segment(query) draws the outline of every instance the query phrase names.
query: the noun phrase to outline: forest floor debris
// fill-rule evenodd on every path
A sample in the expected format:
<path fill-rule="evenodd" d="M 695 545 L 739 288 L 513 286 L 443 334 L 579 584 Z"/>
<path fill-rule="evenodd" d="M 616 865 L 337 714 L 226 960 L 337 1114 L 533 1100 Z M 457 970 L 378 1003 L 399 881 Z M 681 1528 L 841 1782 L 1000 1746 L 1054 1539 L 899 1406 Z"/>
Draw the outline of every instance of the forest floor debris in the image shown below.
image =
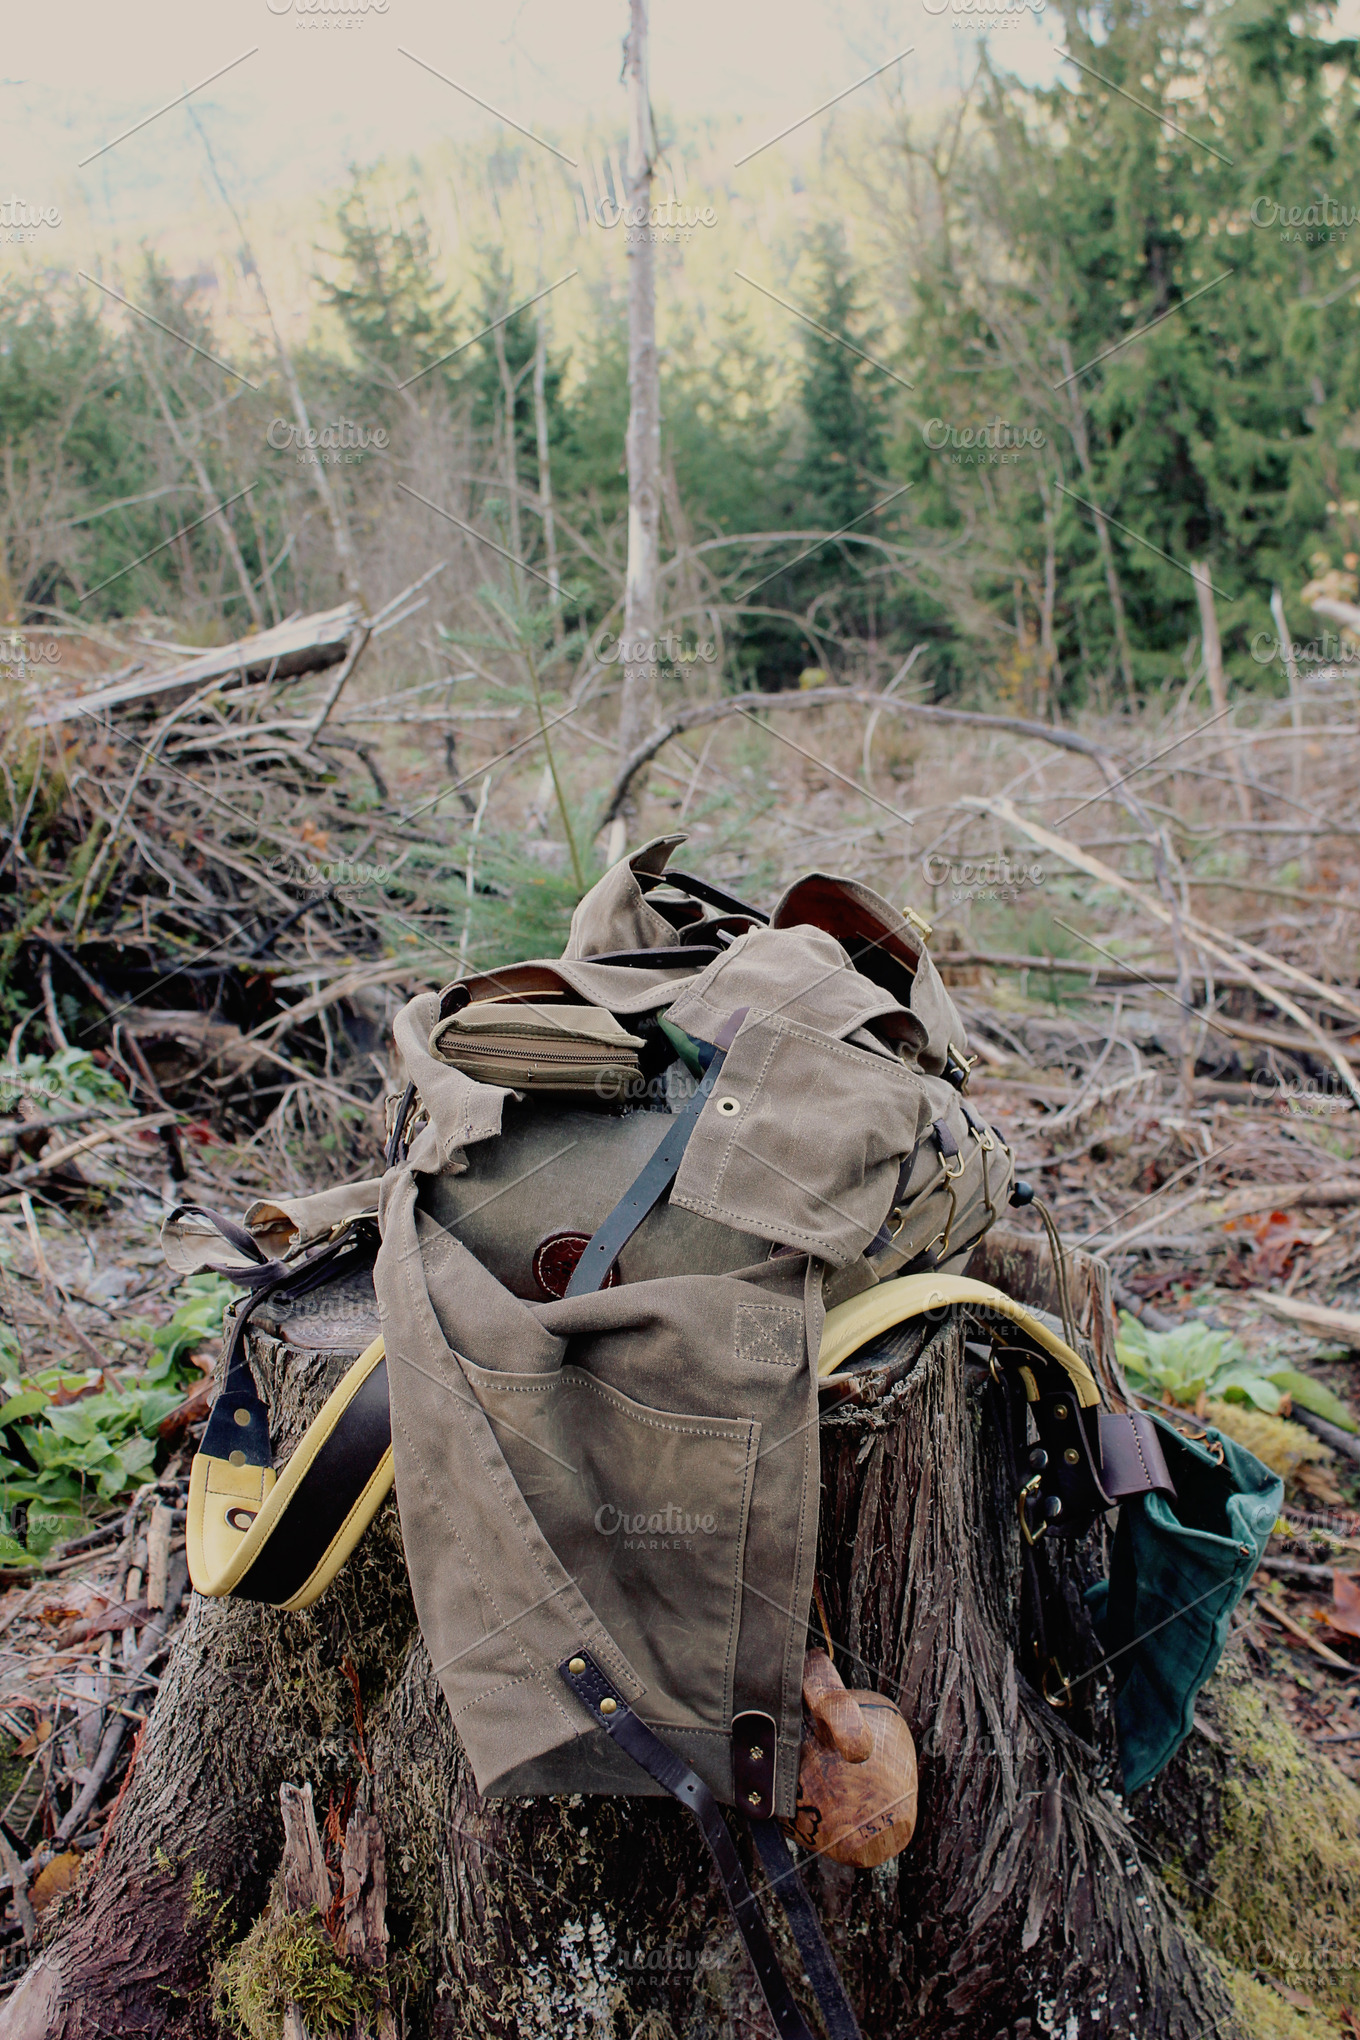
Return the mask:
<path fill-rule="evenodd" d="M 134 725 L 27 727 L 28 701 L 12 705 L 0 847 L 0 955 L 11 1031 L 0 1068 L 0 1437 L 7 1512 L 0 1555 L 0 1992 L 19 1977 L 49 1915 L 114 1817 L 163 1656 L 183 1615 L 186 1481 L 229 1285 L 166 1270 L 155 1237 L 166 1207 L 184 1201 L 237 1213 L 264 1188 L 298 1191 L 374 1169 L 392 1082 L 387 1023 L 406 995 L 475 964 L 560 951 L 616 765 L 603 733 L 527 686 L 513 646 L 499 666 L 412 683 L 357 677 L 315 749 L 306 740 L 335 680 L 323 671 L 200 691 Z M 774 746 L 749 714 L 715 716 L 698 754 L 677 733 L 634 781 L 630 838 L 687 828 L 686 861 L 729 889 L 765 900 L 808 863 L 849 871 L 935 920 L 931 949 L 967 1020 L 975 1062 L 969 1094 L 1052 1208 L 1063 1239 L 1109 1265 L 1131 1386 L 1236 1434 L 1286 1476 L 1285 1512 L 1240 1623 L 1241 1647 L 1318 1759 L 1360 1783 L 1360 1133 L 1350 1060 L 1359 1044 L 1360 734 L 1330 709 L 1307 814 L 1291 793 L 1293 725 L 1265 702 L 1250 751 L 1251 824 L 1221 822 L 1224 730 L 1205 731 L 1128 790 L 1110 782 L 1192 722 L 1184 699 L 1160 723 L 1085 725 L 1079 741 L 1016 717 L 878 715 L 846 694 L 759 705 L 800 747 Z M 1212 925 L 1183 909 L 1191 898 L 1223 903 Z"/>

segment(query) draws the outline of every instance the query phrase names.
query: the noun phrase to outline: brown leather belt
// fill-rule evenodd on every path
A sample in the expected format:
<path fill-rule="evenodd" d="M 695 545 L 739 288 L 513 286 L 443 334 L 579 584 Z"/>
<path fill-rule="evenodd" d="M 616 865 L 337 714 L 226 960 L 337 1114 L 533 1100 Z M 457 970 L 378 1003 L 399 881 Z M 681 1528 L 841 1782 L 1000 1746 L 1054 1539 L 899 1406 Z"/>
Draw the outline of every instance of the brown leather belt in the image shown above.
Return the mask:
<path fill-rule="evenodd" d="M 700 1827 L 781 2040 L 815 2040 L 791 1993 L 717 1800 L 704 1781 L 639 1718 L 585 1649 L 558 1665 L 561 1676 L 595 1721 L 635 1762 L 693 1814 Z M 860 2030 L 807 1894 L 772 1819 L 751 1822 L 760 1853 L 794 1932 L 832 2040 L 861 2040 Z"/>

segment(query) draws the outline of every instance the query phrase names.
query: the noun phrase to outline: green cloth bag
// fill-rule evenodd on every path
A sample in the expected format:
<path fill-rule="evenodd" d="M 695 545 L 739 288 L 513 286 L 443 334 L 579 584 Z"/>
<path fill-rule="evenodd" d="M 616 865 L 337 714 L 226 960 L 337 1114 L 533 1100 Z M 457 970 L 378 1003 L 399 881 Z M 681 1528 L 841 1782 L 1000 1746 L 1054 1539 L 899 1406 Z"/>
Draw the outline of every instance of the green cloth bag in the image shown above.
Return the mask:
<path fill-rule="evenodd" d="M 1211 1428 L 1194 1440 L 1154 1416 L 1176 1493 L 1175 1499 L 1155 1493 L 1122 1504 L 1113 1542 L 1110 1578 L 1089 1589 L 1086 1599 L 1116 1682 L 1115 1717 L 1124 1790 L 1132 1793 L 1159 1773 L 1191 1731 L 1195 1699 L 1219 1661 L 1235 1609 L 1260 1562 L 1283 1499 L 1283 1481 L 1236 1441 Z"/>

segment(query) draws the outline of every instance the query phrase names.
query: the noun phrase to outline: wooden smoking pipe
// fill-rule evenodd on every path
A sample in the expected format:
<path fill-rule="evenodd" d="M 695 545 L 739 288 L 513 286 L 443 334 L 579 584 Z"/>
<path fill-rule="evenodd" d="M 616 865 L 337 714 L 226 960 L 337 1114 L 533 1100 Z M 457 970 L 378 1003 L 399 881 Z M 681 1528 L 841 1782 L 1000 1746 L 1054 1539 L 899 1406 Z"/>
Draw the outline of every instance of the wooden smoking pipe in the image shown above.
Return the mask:
<path fill-rule="evenodd" d="M 827 1654 L 816 1649 L 806 1654 L 801 1692 L 806 1712 L 800 1759 L 797 1813 L 793 1831 L 804 1846 L 842 1864 L 868 1868 L 891 1860 L 905 1848 L 915 1828 L 917 1801 L 917 1766 L 913 1738 L 901 1713 L 888 1697 L 872 1691 L 847 1689 Z"/>

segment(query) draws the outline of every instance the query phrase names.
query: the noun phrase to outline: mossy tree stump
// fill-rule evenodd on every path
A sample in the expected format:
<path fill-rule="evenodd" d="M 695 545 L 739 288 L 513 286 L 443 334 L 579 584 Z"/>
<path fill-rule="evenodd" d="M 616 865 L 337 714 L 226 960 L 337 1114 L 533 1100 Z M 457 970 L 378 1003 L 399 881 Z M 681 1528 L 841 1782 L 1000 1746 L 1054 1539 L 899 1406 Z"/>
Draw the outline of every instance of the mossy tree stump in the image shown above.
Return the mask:
<path fill-rule="evenodd" d="M 198 1599 L 171 1661 L 102 1860 L 67 1903 L 45 1955 L 0 2018 L 0 2040 L 215 2035 L 224 1963 L 241 2018 L 278 2033 L 278 2011 L 262 1983 L 245 2007 L 238 1945 L 267 1911 L 283 1848 L 279 1787 L 310 1783 L 321 1828 L 339 1836 L 354 1813 L 375 1815 L 385 1844 L 388 1958 L 383 1984 L 400 2032 L 415 2036 L 617 2035 L 617 2040 L 711 2040 L 770 2029 L 696 1832 L 680 1809 L 649 1800 L 483 1801 L 464 1760 L 413 1618 L 395 1506 L 390 1501 L 344 1574 L 313 1609 L 297 1615 Z M 873 1685 L 898 1697 L 919 1745 L 920 1825 L 904 1856 L 871 1873 L 812 1862 L 808 1876 L 866 2032 L 874 2040 L 999 2040 L 1049 2032 L 1175 2040 L 1238 2031 L 1225 1982 L 1133 1830 L 1115 1790 L 1107 1676 L 1097 1670 L 1060 1713 L 1028 1682 L 1020 1653 L 1015 1515 L 984 1390 L 969 1384 L 962 1326 L 951 1322 L 892 1337 L 922 1340 L 914 1365 L 877 1405 L 844 1405 L 824 1419 L 821 1571 L 838 1662 L 849 1684 Z M 346 1366 L 346 1358 L 257 1336 L 252 1357 L 285 1455 Z M 1096 1660 L 1079 1593 L 1101 1565 L 1098 1534 L 1056 1565 L 1064 1662 L 1077 1671 Z M 1077 1288 L 1100 1344 L 1101 1284 L 1083 1274 Z"/>

